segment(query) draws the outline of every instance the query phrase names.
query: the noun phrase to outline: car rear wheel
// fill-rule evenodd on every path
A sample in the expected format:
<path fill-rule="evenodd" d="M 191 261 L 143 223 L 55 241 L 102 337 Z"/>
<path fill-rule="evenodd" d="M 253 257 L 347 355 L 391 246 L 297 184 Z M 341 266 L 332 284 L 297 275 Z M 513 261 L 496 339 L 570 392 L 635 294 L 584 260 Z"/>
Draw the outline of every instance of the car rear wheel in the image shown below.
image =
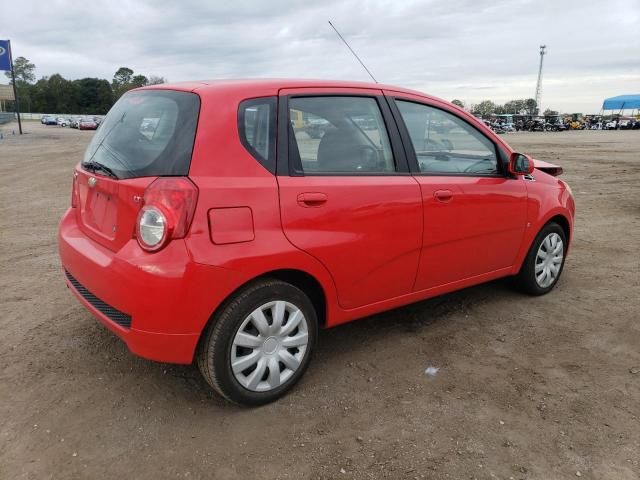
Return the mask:
<path fill-rule="evenodd" d="M 262 405 L 278 399 L 294 386 L 304 373 L 309 363 L 317 335 L 317 317 L 312 302 L 300 289 L 288 283 L 273 279 L 264 279 L 250 285 L 224 304 L 214 316 L 200 343 L 197 356 L 198 365 L 205 379 L 220 395 L 233 402 L 246 405 Z"/>
<path fill-rule="evenodd" d="M 516 278 L 516 285 L 525 292 L 532 295 L 543 295 L 553 289 L 559 279 L 563 269 L 567 246 L 567 242 L 565 233 L 561 226 L 554 222 L 550 222 L 538 234 L 531 247 L 520 271 Z"/>

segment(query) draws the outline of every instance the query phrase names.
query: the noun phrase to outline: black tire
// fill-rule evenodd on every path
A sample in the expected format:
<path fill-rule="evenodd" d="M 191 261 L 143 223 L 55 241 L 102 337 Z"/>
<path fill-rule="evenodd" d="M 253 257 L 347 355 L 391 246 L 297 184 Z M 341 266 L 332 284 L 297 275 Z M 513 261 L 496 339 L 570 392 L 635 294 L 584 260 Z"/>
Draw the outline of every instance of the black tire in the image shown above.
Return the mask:
<path fill-rule="evenodd" d="M 317 337 L 318 324 L 316 312 L 312 303 L 304 292 L 291 284 L 275 279 L 262 279 L 248 285 L 224 303 L 214 315 L 203 335 L 198 348 L 197 357 L 198 366 L 204 378 L 215 391 L 228 400 L 235 403 L 250 406 L 256 406 L 273 402 L 288 392 L 303 375 L 311 359 Z M 231 355 L 234 337 L 245 319 L 255 310 L 266 303 L 277 300 L 283 300 L 296 306 L 303 314 L 307 324 L 308 342 L 304 355 L 298 367 L 288 380 L 272 390 L 261 392 L 253 391 L 246 388 L 236 379 L 231 367 Z"/>
<path fill-rule="evenodd" d="M 537 296 L 546 294 L 553 289 L 561 276 L 566 258 L 567 246 L 566 234 L 561 226 L 554 222 L 550 222 L 543 227 L 538 234 L 533 242 L 525 259 L 519 273 L 515 277 L 515 284 L 518 289 L 530 295 Z M 552 233 L 558 234 L 562 240 L 563 244 L 563 255 L 558 274 L 549 286 L 542 287 L 537 283 L 535 272 L 537 253 L 544 239 Z"/>

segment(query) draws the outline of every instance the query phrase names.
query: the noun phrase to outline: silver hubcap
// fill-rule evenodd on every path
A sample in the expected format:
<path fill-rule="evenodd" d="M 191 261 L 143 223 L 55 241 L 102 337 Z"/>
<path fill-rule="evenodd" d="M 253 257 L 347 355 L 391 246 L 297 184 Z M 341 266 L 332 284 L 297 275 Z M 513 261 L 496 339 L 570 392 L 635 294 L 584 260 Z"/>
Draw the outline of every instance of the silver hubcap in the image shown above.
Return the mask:
<path fill-rule="evenodd" d="M 307 350 L 308 340 L 307 321 L 300 309 L 286 301 L 273 301 L 259 307 L 246 317 L 234 337 L 231 352 L 231 367 L 236 380 L 248 390 L 259 392 L 268 391 L 278 387 L 290 379 L 300 366 Z"/>
<path fill-rule="evenodd" d="M 535 275 L 537 284 L 542 288 L 546 288 L 553 284 L 558 277 L 562 263 L 564 251 L 562 238 L 556 233 L 551 233 L 544 239 L 539 248 L 536 256 L 535 269 Z"/>

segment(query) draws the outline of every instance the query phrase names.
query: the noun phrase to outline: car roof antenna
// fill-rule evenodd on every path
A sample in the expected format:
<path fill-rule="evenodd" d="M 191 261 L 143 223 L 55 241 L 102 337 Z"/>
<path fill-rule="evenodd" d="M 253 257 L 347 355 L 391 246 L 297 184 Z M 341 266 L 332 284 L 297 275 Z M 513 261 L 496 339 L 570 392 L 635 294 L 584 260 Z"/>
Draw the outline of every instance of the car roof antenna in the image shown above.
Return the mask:
<path fill-rule="evenodd" d="M 330 26 L 331 26 L 338 36 L 344 43 L 358 61 L 375 83 L 379 83 L 378 82 L 371 72 L 365 65 L 348 43 L 333 24 L 330 20 L 328 22 Z"/>

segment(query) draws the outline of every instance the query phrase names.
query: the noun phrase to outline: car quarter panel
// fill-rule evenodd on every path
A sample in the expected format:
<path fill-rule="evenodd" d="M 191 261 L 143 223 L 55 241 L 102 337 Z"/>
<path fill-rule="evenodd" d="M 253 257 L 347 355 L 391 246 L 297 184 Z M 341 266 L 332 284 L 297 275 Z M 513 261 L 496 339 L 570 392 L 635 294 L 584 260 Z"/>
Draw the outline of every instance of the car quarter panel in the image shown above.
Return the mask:
<path fill-rule="evenodd" d="M 314 277 L 322 286 L 327 302 L 327 318 L 333 318 L 336 314 L 336 294 L 332 278 L 324 266 L 313 257 L 292 245 L 284 235 L 281 224 L 277 179 L 251 155 L 241 143 L 237 123 L 239 103 L 246 99 L 277 95 L 276 88 L 262 88 L 248 93 L 246 88 L 231 88 L 209 89 L 199 92 L 203 98 L 190 177 L 199 190 L 198 202 L 190 231 L 185 240 L 192 259 L 199 264 L 219 266 L 233 279 L 231 288 L 225 291 L 227 296 L 250 280 L 272 271 L 285 269 L 302 271 Z M 213 240 L 220 237 L 230 238 L 232 232 L 221 231 L 225 226 L 234 225 L 236 221 L 215 223 L 215 213 L 221 209 L 234 209 L 245 214 L 243 219 L 251 218 L 254 238 L 244 235 L 240 241 L 227 241 L 216 244 Z M 212 278 L 202 288 L 211 290 L 210 314 L 218 307 L 216 279 Z"/>

